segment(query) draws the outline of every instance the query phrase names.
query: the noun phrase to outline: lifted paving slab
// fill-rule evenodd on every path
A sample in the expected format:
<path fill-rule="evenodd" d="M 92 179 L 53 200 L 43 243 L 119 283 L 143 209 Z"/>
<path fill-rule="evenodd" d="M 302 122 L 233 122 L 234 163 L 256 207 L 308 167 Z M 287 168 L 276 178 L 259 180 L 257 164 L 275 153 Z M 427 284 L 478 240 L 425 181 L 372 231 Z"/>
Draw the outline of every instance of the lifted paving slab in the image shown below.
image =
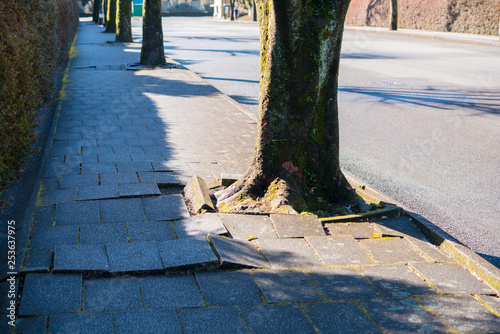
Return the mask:
<path fill-rule="evenodd" d="M 361 245 L 371 253 L 377 263 L 390 264 L 401 263 L 403 264 L 411 262 L 426 262 L 426 259 L 418 252 L 413 249 L 404 239 L 398 238 L 394 238 L 390 239 L 373 239 L 361 241 Z"/>
<path fill-rule="evenodd" d="M 158 250 L 156 242 L 141 242 L 139 243 L 127 243 L 107 244 L 106 247 L 109 260 L 109 264 L 110 272 L 114 273 L 125 272 L 133 272 L 137 271 L 144 272 L 151 272 L 163 270 L 163 265 Z"/>
<path fill-rule="evenodd" d="M 304 239 L 293 238 L 295 239 L 261 239 L 257 241 L 264 254 L 271 264 L 271 268 L 297 268 L 318 267 L 322 267 L 323 265 L 312 249 Z"/>
<path fill-rule="evenodd" d="M 270 216 L 279 238 L 301 238 L 307 236 L 322 236 L 326 235 L 323 227 L 317 216 L 313 215 L 287 215 L 271 214 Z"/>
<path fill-rule="evenodd" d="M 278 238 L 271 221 L 269 217 L 265 215 L 256 215 L 234 214 L 220 214 L 220 218 L 227 230 L 233 238 L 237 239 L 246 240 L 250 237 L 258 239 L 276 239 Z"/>
<path fill-rule="evenodd" d="M 204 236 L 211 234 L 218 235 L 227 233 L 227 231 L 219 217 L 219 215 L 212 213 L 209 213 L 201 215 L 195 216 L 186 219 L 182 219 L 174 222 L 174 227 L 177 238 L 181 239 L 184 238 L 188 238 Z"/>
<path fill-rule="evenodd" d="M 214 246 L 220 260 L 221 267 L 236 267 L 265 268 L 269 268 L 269 263 L 265 257 L 260 253 L 257 250 L 253 243 L 244 241 L 236 240 L 214 235 L 209 236 L 210 241 Z"/>
<path fill-rule="evenodd" d="M 168 270 L 188 270 L 192 271 L 199 270 L 204 270 L 217 269 L 219 262 L 210 245 L 206 238 L 193 239 L 182 239 L 162 242 L 157 244 L 164 268 Z"/>

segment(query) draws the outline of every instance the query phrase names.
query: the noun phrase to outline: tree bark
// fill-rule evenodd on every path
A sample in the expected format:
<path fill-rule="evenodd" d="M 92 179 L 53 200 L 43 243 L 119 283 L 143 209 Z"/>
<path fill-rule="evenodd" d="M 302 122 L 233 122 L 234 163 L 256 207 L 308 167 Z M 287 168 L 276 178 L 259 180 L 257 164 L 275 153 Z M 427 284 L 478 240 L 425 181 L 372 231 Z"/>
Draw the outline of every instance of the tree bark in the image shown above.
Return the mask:
<path fill-rule="evenodd" d="M 257 20 L 257 6 L 255 0 L 252 0 L 252 21 L 256 22 Z"/>
<path fill-rule="evenodd" d="M 143 7 L 143 40 L 141 52 L 140 63 L 147 66 L 157 66 L 165 64 L 164 46 L 162 25 L 161 6 L 161 0 L 144 0 Z"/>
<path fill-rule="evenodd" d="M 391 11 L 391 15 L 390 30 L 397 30 L 398 26 L 398 0 L 391 0 L 391 7 L 390 5 Z"/>
<path fill-rule="evenodd" d="M 132 35 L 131 24 L 132 6 L 132 2 L 129 0 L 117 0 L 116 30 L 116 35 L 115 42 L 129 43 L 133 42 Z"/>
<path fill-rule="evenodd" d="M 229 0 L 230 8 L 230 20 L 233 21 L 235 20 L 234 13 L 234 4 L 235 0 Z"/>
<path fill-rule="evenodd" d="M 117 0 L 108 0 L 107 12 L 106 17 L 107 15 L 107 20 L 105 32 L 108 33 L 116 33 L 116 18 L 117 4 Z"/>
<path fill-rule="evenodd" d="M 102 0 L 94 0 L 93 11 L 93 21 L 96 23 L 100 22 L 99 21 L 99 14 L 101 10 Z"/>
<path fill-rule="evenodd" d="M 339 166 L 339 134 L 337 97 L 340 54 L 344 22 L 350 0 L 325 0 L 321 1 L 293 0 L 258 0 L 261 42 L 259 115 L 257 141 L 253 160 L 246 174 L 229 188 L 218 194 L 218 206 L 221 211 L 256 211 L 289 213 L 332 209 L 336 204 L 345 203 L 350 197 L 347 184 Z M 256 210 L 253 206 L 263 206 Z"/>
<path fill-rule="evenodd" d="M 110 0 L 101 0 L 102 2 L 102 11 L 104 15 L 103 16 L 103 25 L 106 26 L 107 24 L 107 15 L 108 1 Z"/>

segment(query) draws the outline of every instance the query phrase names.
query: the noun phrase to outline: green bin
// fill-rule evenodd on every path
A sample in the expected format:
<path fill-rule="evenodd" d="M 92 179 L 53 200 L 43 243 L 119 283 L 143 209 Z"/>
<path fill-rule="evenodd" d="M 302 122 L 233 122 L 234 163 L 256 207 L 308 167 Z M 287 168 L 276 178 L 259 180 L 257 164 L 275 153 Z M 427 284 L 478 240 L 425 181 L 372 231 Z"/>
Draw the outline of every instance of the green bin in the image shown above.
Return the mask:
<path fill-rule="evenodd" d="M 133 0 L 132 13 L 133 16 L 143 17 L 142 16 L 143 0 Z"/>

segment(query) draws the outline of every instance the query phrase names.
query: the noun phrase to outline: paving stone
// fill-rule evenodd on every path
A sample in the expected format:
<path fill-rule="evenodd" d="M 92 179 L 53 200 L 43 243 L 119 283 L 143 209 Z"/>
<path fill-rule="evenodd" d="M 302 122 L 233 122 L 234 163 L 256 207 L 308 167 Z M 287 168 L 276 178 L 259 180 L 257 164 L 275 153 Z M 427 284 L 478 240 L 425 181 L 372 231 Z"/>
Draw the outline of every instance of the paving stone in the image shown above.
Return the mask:
<path fill-rule="evenodd" d="M 119 193 L 120 197 L 131 197 L 155 195 L 162 195 L 156 183 L 139 183 L 137 184 L 118 184 Z"/>
<path fill-rule="evenodd" d="M 115 173 L 101 173 L 100 175 L 100 179 L 101 185 L 109 185 L 124 184 L 128 183 L 135 184 L 139 183 L 139 181 L 136 173 L 134 172 L 122 172 L 118 173 L 114 172 Z"/>
<path fill-rule="evenodd" d="M 145 221 L 144 212 L 143 213 L 142 203 L 140 198 L 120 198 L 122 199 L 100 200 L 99 202 L 101 218 L 102 223 L 113 223 L 136 222 Z"/>
<path fill-rule="evenodd" d="M 251 305 L 263 303 L 262 296 L 249 271 L 245 270 L 235 271 L 228 271 L 218 270 L 220 271 L 200 272 L 196 272 L 196 280 L 204 298 L 209 305 L 216 306 L 243 305 Z"/>
<path fill-rule="evenodd" d="M 208 334 L 220 334 L 249 333 L 249 332 L 237 308 L 235 307 L 227 306 L 225 307 L 215 307 L 195 309 L 181 309 L 178 311 L 179 317 L 184 334 L 197 334 L 201 333 Z"/>
<path fill-rule="evenodd" d="M 123 312 L 114 312 L 116 331 L 117 334 L 134 334 L 138 333 L 147 334 L 171 334 L 182 333 L 178 319 L 175 310 L 168 310 L 160 311 L 153 310 L 149 311 Z"/>
<path fill-rule="evenodd" d="M 419 333 L 423 332 L 428 333 L 436 332 L 441 333 L 447 333 L 449 329 L 430 313 L 419 303 L 413 299 L 374 299 L 376 300 L 364 301 L 359 302 L 368 314 L 384 328 L 388 333 Z"/>
<path fill-rule="evenodd" d="M 348 303 L 320 303 L 318 304 L 302 304 L 306 313 L 320 333 L 329 334 L 335 334 L 339 333 L 346 334 L 373 333 L 383 333 L 379 326 L 354 304 Z"/>
<path fill-rule="evenodd" d="M 48 205 L 50 206 L 46 206 L 36 207 L 34 210 L 33 223 L 33 227 L 37 228 L 38 227 L 53 227 L 54 225 L 55 205 Z"/>
<path fill-rule="evenodd" d="M 474 294 L 493 294 L 492 290 L 473 276 L 470 272 L 455 264 L 445 263 L 412 263 L 411 266 L 417 270 L 420 274 L 443 294 L 455 294 L 459 293 Z"/>
<path fill-rule="evenodd" d="M 210 240 L 216 250 L 222 267 L 228 267 L 239 266 L 261 268 L 269 268 L 269 263 L 267 260 L 262 254 L 258 252 L 253 243 L 232 239 L 214 235 L 209 235 Z"/>
<path fill-rule="evenodd" d="M 375 233 L 374 229 L 373 229 L 369 223 L 337 223 L 333 224 L 325 224 L 329 230 L 331 235 L 338 236 L 351 236 L 356 239 L 368 239 L 374 237 Z"/>
<path fill-rule="evenodd" d="M 63 315 L 51 316 L 49 322 L 49 334 L 89 334 L 110 333 L 114 333 L 113 322 L 113 317 L 112 313 L 96 313 L 94 314 L 79 314 Z"/>
<path fill-rule="evenodd" d="M 131 154 L 144 153 L 144 150 L 140 147 L 122 146 L 118 146 L 113 148 L 115 153 L 118 154 Z"/>
<path fill-rule="evenodd" d="M 308 236 L 322 236 L 326 235 L 323 227 L 317 216 L 313 215 L 284 215 L 272 214 L 270 217 L 273 223 L 279 238 L 298 238 Z"/>
<path fill-rule="evenodd" d="M 159 172 L 185 171 L 189 169 L 187 165 L 185 163 L 172 161 L 153 161 L 152 164 L 154 171 Z"/>
<path fill-rule="evenodd" d="M 396 218 L 390 218 L 378 220 L 374 223 L 374 226 L 379 232 L 383 237 L 400 237 L 411 236 L 418 239 L 425 239 L 425 238 L 420 229 L 414 225 L 408 217 L 398 217 Z"/>
<path fill-rule="evenodd" d="M 107 255 L 104 245 L 62 245 L 60 246 L 56 246 L 54 253 L 54 272 L 83 271 L 104 272 L 109 270 Z"/>
<path fill-rule="evenodd" d="M 374 239 L 361 241 L 362 246 L 370 252 L 378 263 L 396 264 L 399 263 L 403 264 L 411 262 L 426 262 L 426 259 L 418 252 L 413 249 L 404 239 L 398 238 L 394 238 L 390 239 Z"/>
<path fill-rule="evenodd" d="M 71 155 L 67 155 L 65 159 L 65 163 L 78 163 L 76 164 L 85 163 L 98 163 L 98 157 L 96 154 L 82 155 L 78 154 L 75 154 Z"/>
<path fill-rule="evenodd" d="M 288 270 L 255 270 L 251 272 L 258 286 L 264 295 L 268 303 L 299 302 L 315 302 L 324 301 L 324 298 L 309 280 L 305 273 L 300 271 Z"/>
<path fill-rule="evenodd" d="M 375 298 L 380 297 L 380 294 L 353 268 L 319 268 L 305 271 L 310 279 L 319 289 L 328 300 L 354 300 Z"/>
<path fill-rule="evenodd" d="M 260 215 L 225 214 L 220 214 L 220 218 L 227 230 L 233 238 L 246 240 L 250 235 L 258 239 L 276 239 L 277 235 L 274 229 L 272 222 L 268 216 Z"/>
<path fill-rule="evenodd" d="M 175 238 L 173 227 L 173 224 L 170 222 L 135 222 L 131 223 L 127 223 L 127 228 L 129 237 L 131 242 L 152 241 L 156 241 L 161 242 L 169 240 L 174 240 Z"/>
<path fill-rule="evenodd" d="M 324 266 L 314 252 L 304 239 L 298 239 L 259 239 L 257 242 L 264 254 L 271 264 L 271 268 L 293 268 L 320 267 Z"/>
<path fill-rule="evenodd" d="M 47 252 L 30 252 L 27 254 L 25 263 L 23 265 L 23 272 L 31 272 L 40 271 L 40 272 L 44 271 L 48 272 L 52 264 L 53 251 Z"/>
<path fill-rule="evenodd" d="M 65 175 L 61 176 L 61 182 L 60 189 L 70 189 L 78 187 L 93 186 L 98 186 L 98 176 L 96 172 L 91 174 L 85 174 Z"/>
<path fill-rule="evenodd" d="M 492 312 L 473 296 L 422 296 L 417 298 L 446 324 L 461 333 L 472 333 L 500 332 L 500 318 Z"/>
<path fill-rule="evenodd" d="M 30 333 L 37 334 L 37 333 L 44 334 L 46 329 L 47 316 L 41 316 L 43 317 L 21 318 L 17 318 L 15 329 L 15 333 L 21 334 L 26 333 L 26 334 Z M 8 331 L 2 332 L 6 334 L 10 333 L 10 327 Z M 2 322 L 7 322 L 6 320 Z"/>
<path fill-rule="evenodd" d="M 78 227 L 74 226 L 62 226 L 58 227 L 36 228 L 33 231 L 30 241 L 30 251 L 39 252 L 45 251 L 49 251 L 54 250 L 55 245 L 76 245 L 78 241 Z"/>
<path fill-rule="evenodd" d="M 58 203 L 56 206 L 56 213 L 55 218 L 56 226 L 73 226 L 93 224 L 100 224 L 99 211 L 99 206 L 97 201 L 74 201 L 76 202 Z"/>
<path fill-rule="evenodd" d="M 201 307 L 206 306 L 192 274 L 185 274 L 187 275 L 163 276 L 152 276 L 140 278 L 141 287 L 144 304 L 146 309 L 167 309 L 174 308 L 197 307 Z"/>
<path fill-rule="evenodd" d="M 139 243 L 132 243 L 128 244 L 124 243 L 106 244 L 107 253 L 108 255 L 110 272 L 124 272 L 147 271 L 147 272 L 154 271 L 159 271 L 163 269 L 163 267 L 159 253 L 155 242 L 141 242 Z"/>
<path fill-rule="evenodd" d="M 23 292 L 19 311 L 19 315 L 40 315 L 70 313 L 77 313 L 80 306 L 82 293 L 82 279 L 81 275 L 67 275 L 45 274 L 28 274 L 25 278 Z"/>
<path fill-rule="evenodd" d="M 344 265 L 372 264 L 376 262 L 368 255 L 354 238 L 350 236 L 345 236 L 339 237 L 305 237 L 306 241 L 308 242 L 324 264 L 327 266 Z"/>
<path fill-rule="evenodd" d="M 99 185 L 97 186 L 91 186 L 83 187 L 79 188 L 78 195 L 78 201 L 90 200 L 103 199 L 115 198 L 119 197 L 117 185 Z"/>
<path fill-rule="evenodd" d="M 394 298 L 409 297 L 413 295 L 417 295 L 436 294 L 436 291 L 428 284 L 409 268 L 404 265 L 396 265 L 392 266 L 378 266 L 370 267 L 368 266 L 359 268 L 360 272 L 387 298 Z"/>
<path fill-rule="evenodd" d="M 104 163 L 105 162 L 102 162 L 98 163 L 86 163 L 82 164 L 81 169 L 81 174 L 83 175 L 88 174 L 92 174 L 111 173 L 115 173 L 117 172 L 117 168 L 115 163 L 110 162 Z"/>
<path fill-rule="evenodd" d="M 80 235 L 79 237 L 80 245 L 103 245 L 109 243 L 128 243 L 127 231 L 124 223 L 110 223 L 112 224 L 89 225 L 80 227 Z"/>
<path fill-rule="evenodd" d="M 179 239 L 186 238 L 190 238 L 194 237 L 205 236 L 208 234 L 226 234 L 227 231 L 218 215 L 214 213 L 207 213 L 200 215 L 194 216 L 190 218 L 179 220 L 174 222 L 174 227 L 176 234 Z"/>
<path fill-rule="evenodd" d="M 406 236 L 405 238 L 413 248 L 416 248 L 433 262 L 453 262 L 453 260 L 435 246 L 429 242 L 409 236 Z"/>
<path fill-rule="evenodd" d="M 500 297 L 496 296 L 489 296 L 481 295 L 477 297 L 490 308 L 495 312 L 500 315 Z"/>
<path fill-rule="evenodd" d="M 75 201 L 77 192 L 76 193 L 76 189 L 68 189 L 53 191 L 44 192 L 39 194 L 37 199 L 36 206 L 49 206 L 60 202 L 64 202 Z"/>
<path fill-rule="evenodd" d="M 143 310 L 139 283 L 137 278 L 127 277 L 125 278 L 103 278 L 86 280 L 83 285 L 84 293 L 82 312 L 91 312 L 122 311 Z"/>
<path fill-rule="evenodd" d="M 219 263 L 218 260 L 206 238 L 196 239 L 183 239 L 167 241 L 158 243 L 158 248 L 163 265 L 165 269 L 178 270 L 207 270 L 217 268 Z"/>
<path fill-rule="evenodd" d="M 316 333 L 316 331 L 311 323 L 298 305 L 290 304 L 285 305 L 248 305 L 238 306 L 246 323 L 252 332 L 257 333 Z"/>
<path fill-rule="evenodd" d="M 165 195 L 162 196 L 143 198 L 142 201 L 144 207 L 144 211 L 148 221 L 176 220 L 178 219 L 189 218 L 190 216 L 183 199 L 182 195 Z"/>
<path fill-rule="evenodd" d="M 151 172 L 154 170 L 153 169 L 150 162 L 145 161 L 143 162 L 118 162 L 116 163 L 118 171 L 121 172 Z"/>
<path fill-rule="evenodd" d="M 179 182 L 173 173 L 163 172 L 139 172 L 138 174 L 141 181 L 141 182 L 146 183 L 153 182 L 157 184 L 162 185 L 179 184 Z"/>
<path fill-rule="evenodd" d="M 60 178 L 58 177 L 52 177 L 50 178 L 46 178 L 42 179 L 42 189 L 44 189 L 44 191 L 55 191 L 61 189 L 60 186 Z"/>

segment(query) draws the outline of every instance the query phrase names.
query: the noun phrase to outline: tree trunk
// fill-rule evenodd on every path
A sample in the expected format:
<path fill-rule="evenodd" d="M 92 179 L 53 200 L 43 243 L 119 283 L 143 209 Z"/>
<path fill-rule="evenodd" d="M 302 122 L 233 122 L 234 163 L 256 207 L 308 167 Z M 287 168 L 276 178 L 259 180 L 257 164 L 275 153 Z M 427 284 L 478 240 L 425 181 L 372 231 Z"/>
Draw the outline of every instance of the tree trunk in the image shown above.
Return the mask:
<path fill-rule="evenodd" d="M 143 39 L 140 62 L 142 65 L 153 66 L 165 65 L 164 45 L 162 25 L 161 6 L 161 0 L 144 0 L 143 7 Z"/>
<path fill-rule="evenodd" d="M 256 22 L 257 20 L 257 6 L 255 2 L 255 0 L 252 0 L 252 21 Z"/>
<path fill-rule="evenodd" d="M 245 175 L 230 187 L 218 194 L 218 206 L 221 211 L 250 211 L 292 213 L 304 211 L 331 210 L 337 204 L 344 204 L 350 197 L 347 184 L 339 166 L 339 140 L 337 94 L 340 53 L 345 17 L 350 0 L 326 0 L 322 1 L 292 0 L 259 0 L 259 21 L 261 40 L 261 57 L 259 111 L 257 142 L 252 163 Z"/>
<path fill-rule="evenodd" d="M 103 16 L 103 25 L 106 26 L 107 24 L 107 15 L 108 1 L 110 0 L 102 0 L 102 11 L 104 15 Z"/>
<path fill-rule="evenodd" d="M 129 43 L 133 42 L 132 35 L 131 24 L 132 6 L 132 2 L 129 0 L 117 0 L 116 30 L 116 35 L 115 42 Z"/>
<path fill-rule="evenodd" d="M 235 20 L 234 13 L 234 4 L 235 0 L 229 0 L 230 8 L 230 19 L 231 21 Z"/>
<path fill-rule="evenodd" d="M 105 32 L 108 33 L 115 33 L 116 31 L 116 18 L 117 4 L 117 0 L 108 0 L 107 17 L 107 22 Z"/>
<path fill-rule="evenodd" d="M 94 0 L 93 11 L 93 21 L 96 23 L 100 22 L 99 21 L 99 15 L 101 10 L 102 0 Z"/>
<path fill-rule="evenodd" d="M 391 11 L 391 15 L 390 30 L 397 30 L 398 22 L 398 0 L 391 0 L 391 7 L 390 5 Z"/>

